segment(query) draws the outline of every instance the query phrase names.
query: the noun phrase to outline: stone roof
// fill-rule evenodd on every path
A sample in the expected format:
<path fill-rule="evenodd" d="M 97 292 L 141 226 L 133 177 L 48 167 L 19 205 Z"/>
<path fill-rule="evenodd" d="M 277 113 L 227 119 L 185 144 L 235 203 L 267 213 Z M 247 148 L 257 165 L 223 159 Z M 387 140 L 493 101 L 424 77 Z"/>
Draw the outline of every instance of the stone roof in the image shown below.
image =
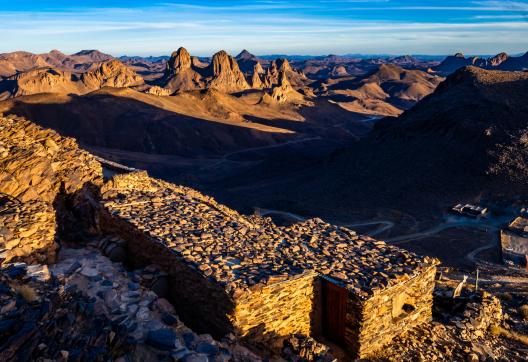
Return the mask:
<path fill-rule="evenodd" d="M 366 298 L 377 290 L 400 283 L 417 275 L 436 264 L 436 260 L 419 257 L 409 252 L 365 236 L 359 236 L 353 231 L 325 223 L 318 218 L 288 227 L 278 227 L 268 219 L 243 216 L 192 189 L 172 184 L 148 177 L 146 172 L 117 176 L 102 188 L 102 204 L 109 213 L 133 225 L 157 242 L 164 245 L 175 253 L 186 263 L 217 283 L 223 285 L 228 293 L 235 293 L 241 289 L 256 287 L 264 283 L 273 283 L 306 273 L 317 272 L 345 286 L 359 298 Z"/>

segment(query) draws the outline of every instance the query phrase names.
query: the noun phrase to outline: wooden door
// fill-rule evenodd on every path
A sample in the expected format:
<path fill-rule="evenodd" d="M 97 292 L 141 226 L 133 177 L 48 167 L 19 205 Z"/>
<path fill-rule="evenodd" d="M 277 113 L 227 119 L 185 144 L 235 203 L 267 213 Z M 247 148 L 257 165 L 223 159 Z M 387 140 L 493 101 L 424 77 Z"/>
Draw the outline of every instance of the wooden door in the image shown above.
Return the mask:
<path fill-rule="evenodd" d="M 338 286 L 330 281 L 323 279 L 323 331 L 324 337 L 337 344 L 344 345 L 345 341 L 345 333 L 346 311 L 348 295 L 346 289 Z"/>

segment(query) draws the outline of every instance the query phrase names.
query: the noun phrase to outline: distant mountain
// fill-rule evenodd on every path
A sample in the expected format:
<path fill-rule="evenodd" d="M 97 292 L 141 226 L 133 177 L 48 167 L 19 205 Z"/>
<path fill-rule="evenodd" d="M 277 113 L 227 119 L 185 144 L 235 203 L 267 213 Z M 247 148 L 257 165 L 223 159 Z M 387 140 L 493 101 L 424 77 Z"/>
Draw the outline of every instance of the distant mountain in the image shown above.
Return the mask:
<path fill-rule="evenodd" d="M 437 66 L 433 68 L 436 71 L 445 74 L 450 74 L 461 68 L 468 66 L 476 66 L 485 69 L 489 69 L 513 71 L 528 70 L 528 52 L 521 56 L 510 56 L 505 53 L 500 53 L 494 56 L 486 58 L 476 56 L 472 57 L 465 57 L 463 53 L 458 53 L 453 56 L 448 56 Z"/>
<path fill-rule="evenodd" d="M 257 57 L 246 50 L 243 50 L 242 52 L 238 54 L 235 58 L 242 72 L 247 74 L 252 73 L 257 63 L 264 64 L 268 64 L 269 62 L 265 60 L 263 60 Z"/>
<path fill-rule="evenodd" d="M 110 55 L 102 53 L 96 50 L 84 50 L 71 55 L 67 55 L 57 50 L 52 50 L 50 53 L 36 54 L 25 52 L 16 52 L 0 54 L 0 76 L 7 77 L 14 75 L 18 72 L 23 72 L 38 68 L 47 67 L 51 67 L 66 71 L 77 72 L 83 72 L 90 68 L 95 63 L 105 62 L 114 58 Z"/>
<path fill-rule="evenodd" d="M 138 86 L 144 83 L 143 79 L 133 71 L 126 67 L 119 60 L 113 60 L 102 63 L 97 67 L 91 70 L 81 74 L 76 74 L 54 68 L 39 68 L 20 73 L 7 78 L 0 83 L 0 99 L 5 99 L 41 93 L 78 94 L 85 94 L 102 88 L 107 86 L 112 87 L 125 87 Z"/>
<path fill-rule="evenodd" d="M 367 74 L 361 77 L 342 77 L 323 83 L 320 90 L 321 94 L 337 102 L 347 110 L 365 114 L 388 116 L 394 116 L 413 106 L 417 102 L 434 91 L 443 78 L 418 70 L 408 70 L 394 64 L 381 64 Z"/>
<path fill-rule="evenodd" d="M 171 58 L 169 57 L 171 56 L 149 56 L 145 57 L 141 56 L 126 56 L 126 55 L 118 57 L 118 59 L 124 62 L 128 61 L 137 62 L 148 62 L 152 63 L 166 61 Z"/>
<path fill-rule="evenodd" d="M 88 63 L 88 61 L 95 62 L 104 62 L 113 59 L 113 57 L 112 56 L 101 52 L 97 50 L 83 50 L 79 52 L 72 55 L 72 57 L 84 58 Z"/>

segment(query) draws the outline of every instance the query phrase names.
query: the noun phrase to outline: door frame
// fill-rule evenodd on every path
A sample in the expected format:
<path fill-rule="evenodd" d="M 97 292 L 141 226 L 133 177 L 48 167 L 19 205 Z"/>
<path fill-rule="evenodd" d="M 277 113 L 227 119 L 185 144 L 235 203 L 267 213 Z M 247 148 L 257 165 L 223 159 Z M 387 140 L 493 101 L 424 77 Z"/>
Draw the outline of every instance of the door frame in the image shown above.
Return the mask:
<path fill-rule="evenodd" d="M 345 340 L 346 318 L 348 299 L 348 292 L 346 288 L 342 287 L 326 278 L 322 278 L 322 331 L 324 338 L 341 346 L 345 346 Z M 332 301 L 334 305 L 330 306 Z"/>

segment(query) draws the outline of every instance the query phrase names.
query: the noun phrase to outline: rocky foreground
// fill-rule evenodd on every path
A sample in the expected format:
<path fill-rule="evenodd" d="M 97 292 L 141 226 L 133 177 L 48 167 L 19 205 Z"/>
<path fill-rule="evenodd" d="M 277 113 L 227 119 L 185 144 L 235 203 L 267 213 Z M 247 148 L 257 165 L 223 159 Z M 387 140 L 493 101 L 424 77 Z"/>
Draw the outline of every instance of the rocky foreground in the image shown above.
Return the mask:
<path fill-rule="evenodd" d="M 216 248 L 214 240 L 234 240 L 242 229 L 254 245 L 245 250 L 229 250 L 245 261 L 238 266 L 231 260 L 213 260 L 200 271 L 207 277 L 248 287 L 265 277 L 263 264 L 284 272 L 324 261 L 322 273 L 338 279 L 354 280 L 358 295 L 389 285 L 412 271 L 411 264 L 424 262 L 405 252 L 385 255 L 386 245 L 316 220 L 286 228 L 276 228 L 269 219 L 242 216 L 193 190 L 145 178 L 148 182 L 139 190 L 136 184 L 118 184 L 128 176 L 104 183 L 101 166 L 92 155 L 80 149 L 75 142 L 17 117 L 1 117 L 0 123 L 0 360 L 5 361 L 258 361 L 262 359 L 297 361 L 315 361 L 350 360 L 346 353 L 332 344 L 328 346 L 302 335 L 294 335 L 285 339 L 281 350 L 273 354 L 230 335 L 215 339 L 208 334 L 196 333 L 181 322 L 178 312 L 167 299 L 168 278 L 156 264 L 133 269 L 128 265 L 126 243 L 114 235 L 102 233 L 93 209 L 112 194 L 107 206 L 116 213 L 127 213 L 133 222 L 135 215 L 145 212 L 145 205 L 162 210 L 167 200 L 160 198 L 167 189 L 183 209 L 166 210 L 165 224 L 161 218 L 146 227 L 162 235 L 175 248 L 183 246 L 181 238 L 193 240 L 188 258 L 204 258 L 204 248 Z M 528 301 L 524 295 L 496 296 L 466 286 L 454 297 L 458 283 L 447 275 L 437 277 L 434 294 L 433 320 L 398 337 L 385 349 L 373 356 L 371 360 L 390 361 L 415 360 L 517 361 L 527 359 L 526 334 L 528 330 Z M 260 243 L 267 244 L 292 257 L 289 262 L 270 253 L 261 261 L 255 249 Z M 366 246 L 370 254 L 357 255 L 357 272 L 346 243 L 349 239 Z M 224 220 L 232 224 L 233 234 L 220 235 L 217 227 Z M 273 245 L 273 232 L 286 242 Z M 319 236 L 310 240 L 303 237 L 313 230 Z M 382 274 L 391 265 L 394 279 Z M 143 200 L 150 186 L 153 193 L 149 200 Z M 167 229 L 181 232 L 173 239 Z M 376 278 L 366 278 L 364 274 L 376 273 Z M 211 205 L 211 210 L 192 211 Z M 403 259 L 410 266 L 401 266 Z"/>

